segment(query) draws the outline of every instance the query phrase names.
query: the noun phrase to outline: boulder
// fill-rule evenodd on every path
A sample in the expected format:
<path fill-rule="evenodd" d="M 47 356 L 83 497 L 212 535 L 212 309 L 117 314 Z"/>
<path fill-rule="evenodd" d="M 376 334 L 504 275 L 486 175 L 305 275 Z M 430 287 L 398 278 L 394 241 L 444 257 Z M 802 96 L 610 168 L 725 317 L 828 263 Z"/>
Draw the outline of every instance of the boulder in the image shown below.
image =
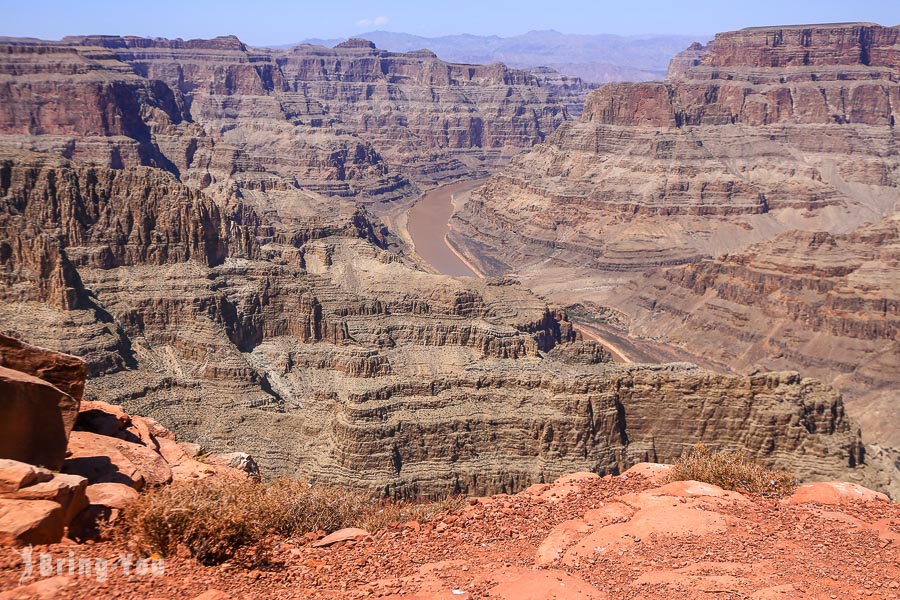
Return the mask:
<path fill-rule="evenodd" d="M 9 336 L 0 333 L 0 365 L 9 369 L 19 371 L 46 381 L 64 393 L 79 401 L 81 401 L 87 374 L 86 363 L 78 357 L 30 345 Z"/>
<path fill-rule="evenodd" d="M 162 485 L 172 481 L 172 471 L 164 458 L 152 449 L 145 446 L 117 438 L 81 431 L 74 431 L 71 437 L 69 448 L 71 454 L 63 468 L 64 472 L 84 476 L 92 483 L 117 482 L 139 489 L 146 485 Z"/>
<path fill-rule="evenodd" d="M 211 589 L 194 597 L 193 600 L 231 600 L 232 596 L 220 590 L 215 589 Z"/>
<path fill-rule="evenodd" d="M 232 596 L 220 590 L 215 589 L 211 589 L 194 597 L 193 600 L 231 600 Z"/>
<path fill-rule="evenodd" d="M 83 401 L 80 407 L 76 423 L 76 428 L 83 431 L 87 431 L 106 436 L 115 436 L 121 431 L 132 425 L 131 417 L 119 406 L 104 402 L 94 401 Z"/>
<path fill-rule="evenodd" d="M 116 437 L 129 441 L 143 445 L 159 453 L 159 444 L 151 430 L 151 424 L 146 420 L 137 416 L 131 417 L 131 425 L 118 433 Z"/>
<path fill-rule="evenodd" d="M 253 457 L 246 453 L 242 452 L 231 452 L 233 453 L 211 454 L 203 457 L 202 462 L 213 465 L 227 467 L 241 471 L 253 478 L 260 479 L 260 474 L 259 467 Z"/>
<path fill-rule="evenodd" d="M 674 466 L 667 464 L 654 463 L 646 462 L 642 462 L 634 465 L 625 471 L 623 475 L 632 476 L 636 475 L 644 477 L 654 483 L 660 484 L 665 483 Z"/>
<path fill-rule="evenodd" d="M 78 408 L 78 400 L 47 382 L 24 372 L 0 366 L 0 457 L 42 466 L 55 470 L 59 470 L 65 457 L 68 438 L 76 419 Z"/>
<path fill-rule="evenodd" d="M 0 459 L 0 494 L 12 493 L 21 489 L 42 482 L 48 481 L 54 476 L 51 472 L 33 465 L 10 459 Z"/>
<path fill-rule="evenodd" d="M 829 482 L 817 482 L 800 485 L 793 494 L 782 502 L 789 504 L 814 503 L 828 505 L 839 505 L 857 502 L 880 501 L 886 502 L 890 501 L 886 495 L 852 483 L 836 481 Z"/>
<path fill-rule="evenodd" d="M 363 539 L 369 536 L 369 532 L 363 529 L 355 528 L 346 528 L 336 531 L 312 544 L 313 547 L 325 547 L 339 542 L 356 541 Z"/>
<path fill-rule="evenodd" d="M 139 498 L 139 493 L 135 490 L 127 485 L 115 483 L 100 483 L 91 485 L 87 487 L 87 498 L 91 506 L 101 506 L 113 509 L 122 510 L 128 506 Z"/>
<path fill-rule="evenodd" d="M 0 494 L 0 497 L 19 500 L 48 501 L 56 502 L 63 508 L 65 517 L 64 521 L 67 526 L 78 513 L 88 506 L 88 500 L 86 495 L 87 479 L 76 475 L 60 474 L 54 474 L 51 479 L 21 488 L 14 492 Z"/>
<path fill-rule="evenodd" d="M 101 532 L 101 524 L 115 522 L 120 515 L 121 511 L 138 499 L 139 495 L 135 489 L 127 485 L 119 483 L 100 483 L 88 486 L 86 492 L 88 506 L 75 517 L 69 527 L 69 537 L 78 541 L 82 541 L 99 538 Z"/>
<path fill-rule="evenodd" d="M 65 512 L 61 505 L 55 502 L 43 500 L 30 501 L 26 500 L 0 499 L 0 545 L 37 545 L 57 543 L 62 539 L 65 526 Z"/>

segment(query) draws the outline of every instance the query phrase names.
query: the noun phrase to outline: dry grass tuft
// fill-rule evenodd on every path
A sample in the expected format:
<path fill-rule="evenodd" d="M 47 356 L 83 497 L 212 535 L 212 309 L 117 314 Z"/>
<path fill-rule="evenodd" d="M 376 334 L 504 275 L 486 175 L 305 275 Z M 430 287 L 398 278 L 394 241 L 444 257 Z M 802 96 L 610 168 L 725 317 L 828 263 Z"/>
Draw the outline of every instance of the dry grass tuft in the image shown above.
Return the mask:
<path fill-rule="evenodd" d="M 217 564 L 229 559 L 242 547 L 259 543 L 271 536 L 286 538 L 321 531 L 329 532 L 345 527 L 356 526 L 372 530 L 398 522 L 413 520 L 428 521 L 436 515 L 461 507 L 465 501 L 460 497 L 434 502 L 395 502 L 374 500 L 364 495 L 335 488 L 312 486 L 297 480 L 281 479 L 268 483 L 253 482 L 242 478 L 226 478 L 177 483 L 145 491 L 106 532 L 115 539 L 129 544 L 146 553 L 157 552 L 170 557 L 183 547 L 202 564 Z"/>
<path fill-rule="evenodd" d="M 726 490 L 743 491 L 765 497 L 781 498 L 792 493 L 798 483 L 794 476 L 788 472 L 770 469 L 750 460 L 744 451 L 731 452 L 727 451 L 712 452 L 705 444 L 699 444 L 677 461 L 669 477 L 669 481 L 695 480 L 716 485 Z"/>

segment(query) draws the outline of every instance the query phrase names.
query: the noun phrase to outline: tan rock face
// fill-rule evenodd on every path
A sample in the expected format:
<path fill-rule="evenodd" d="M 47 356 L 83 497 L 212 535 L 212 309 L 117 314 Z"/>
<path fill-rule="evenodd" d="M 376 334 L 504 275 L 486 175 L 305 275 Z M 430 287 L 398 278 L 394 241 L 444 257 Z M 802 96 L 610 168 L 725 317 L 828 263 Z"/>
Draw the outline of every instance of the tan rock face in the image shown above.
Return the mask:
<path fill-rule="evenodd" d="M 660 272 L 639 280 L 624 294 L 616 307 L 632 316 L 631 331 L 638 335 L 652 335 L 737 370 L 757 368 L 802 368 L 804 372 L 831 381 L 845 393 L 849 413 L 861 423 L 866 440 L 896 447 L 900 444 L 900 433 L 896 426 L 900 409 L 895 400 L 900 374 L 897 363 L 900 326 L 900 298 L 897 285 L 900 266 L 900 221 L 894 216 L 848 234 L 789 232 L 751 247 L 747 251 Z"/>
<path fill-rule="evenodd" d="M 6 80 L 0 134 L 13 148 L 51 149 L 67 156 L 114 167 L 144 165 L 161 167 L 202 188 L 238 179 L 245 188 L 261 191 L 300 188 L 328 195 L 388 200 L 415 193 L 410 178 L 425 184 L 464 175 L 507 160 L 512 154 L 541 140 L 567 118 L 564 105 L 556 100 L 557 89 L 566 99 L 577 95 L 579 106 L 589 88 L 578 80 L 539 76 L 500 65 L 477 66 L 448 64 L 429 52 L 388 53 L 366 43 L 328 48 L 304 45 L 285 51 L 251 49 L 233 37 L 190 41 L 90 36 L 55 43 L 9 42 L 4 53 Z M 253 128 L 234 127 L 252 122 Z"/>
<path fill-rule="evenodd" d="M 898 35 L 895 27 L 809 27 L 720 33 L 706 49 L 695 48 L 676 61 L 671 79 L 662 82 L 608 84 L 589 95 L 581 123 L 565 123 L 546 143 L 521 156 L 480 191 L 457 221 L 463 234 L 493 246 L 486 257 L 517 268 L 551 256 L 560 264 L 572 261 L 604 271 L 639 270 L 678 263 L 743 247 L 774 232 L 791 228 L 847 230 L 892 210 L 898 188 L 895 127 L 900 89 L 896 83 Z M 805 211 L 805 221 L 790 217 L 795 210 Z"/>
<path fill-rule="evenodd" d="M 158 220 L 151 236 L 136 236 L 122 263 L 80 260 L 75 269 L 82 286 L 76 309 L 62 310 L 41 294 L 27 283 L 41 278 L 22 269 L 18 281 L 23 294 L 0 310 L 7 326 L 86 357 L 92 374 L 87 398 L 122 403 L 129 412 L 148 414 L 210 451 L 249 451 L 264 471 L 296 474 L 394 495 L 439 495 L 448 491 L 512 491 L 568 471 L 618 471 L 643 460 L 672 460 L 693 443 L 702 440 L 747 447 L 758 457 L 810 477 L 866 478 L 854 427 L 844 419 L 840 398 L 817 384 L 789 374 L 751 379 L 719 376 L 685 366 L 624 368 L 609 364 L 609 355 L 578 339 L 567 317 L 507 279 L 457 280 L 416 271 L 377 245 L 380 241 L 364 226 L 271 232 L 268 226 L 240 226 L 200 194 L 191 200 L 203 211 L 195 231 L 219 231 L 220 263 L 189 252 L 163 251 L 163 243 L 178 241 L 182 220 Z M 104 406 L 88 404 L 82 423 L 106 421 L 112 437 L 75 431 L 66 470 L 96 480 L 137 486 L 216 471 L 176 452 L 169 443 L 112 415 L 103 416 Z M 144 222 L 134 214 L 178 213 L 185 190 L 171 178 L 143 169 L 116 172 L 66 163 L 41 169 L 44 181 L 70 180 L 70 187 L 34 188 L 72 198 L 71 211 L 82 214 L 87 182 L 143 176 L 141 194 L 156 201 L 128 204 L 98 191 L 95 200 L 110 221 Z M 65 249 L 66 256 L 94 257 L 109 243 L 94 233 L 105 226 L 83 218 L 61 224 L 55 213 L 41 211 L 37 193 L 20 194 L 10 185 L 8 199 L 38 217 L 30 223 L 36 232 L 60 228 L 85 245 Z M 157 447 L 171 466 L 159 465 Z M 19 180 L 20 170 L 12 167 L 10 181 Z"/>
<path fill-rule="evenodd" d="M 718 368 L 749 374 L 758 369 L 795 369 L 833 384 L 846 396 L 849 416 L 859 419 L 873 459 L 878 456 L 897 480 L 894 451 L 898 443 L 896 388 L 900 362 L 896 344 L 898 268 L 896 245 L 900 184 L 896 124 L 900 102 L 900 28 L 866 24 L 751 29 L 719 34 L 706 48 L 696 44 L 674 59 L 667 81 L 610 84 L 590 94 L 581 123 L 564 123 L 548 141 L 520 156 L 479 190 L 453 222 L 452 240 L 474 264 L 493 275 L 516 271 L 524 284 L 563 305 L 578 304 L 584 318 L 604 320 L 645 347 L 663 343 Z"/>
<path fill-rule="evenodd" d="M 91 376 L 85 398 L 121 404 L 127 412 L 149 416 L 210 452 L 251 452 L 264 473 L 295 474 L 394 496 L 442 495 L 449 491 L 511 491 L 573 471 L 614 472 L 641 461 L 671 460 L 698 440 L 745 447 L 754 456 L 807 477 L 869 481 L 855 427 L 844 418 L 841 398 L 816 382 L 788 373 L 751 377 L 721 376 L 686 365 L 617 367 L 595 343 L 580 340 L 566 314 L 509 279 L 461 280 L 424 273 L 393 249 L 397 243 L 356 201 L 397 198 L 412 189 L 385 162 L 392 152 L 422 147 L 481 168 L 512 148 L 533 143 L 564 116 L 532 75 L 504 68 L 448 65 L 427 54 L 391 55 L 358 43 L 334 50 L 307 47 L 283 54 L 253 51 L 231 38 L 187 42 L 93 37 L 48 45 L 12 44 L 5 55 L 10 98 L 0 181 L 0 273 L 4 279 L 0 317 L 5 329 L 85 358 Z M 101 415 L 81 419 L 115 435 L 75 431 L 66 469 L 95 481 L 120 482 L 133 487 L 207 475 L 228 467 L 204 465 L 149 423 Z M 41 113 L 32 102 L 19 99 L 24 74 L 42 82 L 42 95 L 96 91 L 96 79 L 123 82 L 115 108 L 119 129 L 100 130 L 92 118 Z M 375 152 L 373 142 L 389 131 L 401 136 Z M 32 135 L 21 124 L 32 117 L 41 127 Z M 143 133 L 119 127 L 130 119 Z"/>

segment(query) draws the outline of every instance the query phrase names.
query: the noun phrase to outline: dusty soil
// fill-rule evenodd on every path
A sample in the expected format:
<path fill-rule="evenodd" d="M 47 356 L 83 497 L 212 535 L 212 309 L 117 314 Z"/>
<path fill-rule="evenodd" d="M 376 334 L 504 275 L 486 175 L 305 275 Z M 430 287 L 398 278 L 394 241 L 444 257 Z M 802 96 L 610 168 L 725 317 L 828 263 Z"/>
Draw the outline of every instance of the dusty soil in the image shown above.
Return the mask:
<path fill-rule="evenodd" d="M 93 576 L 67 575 L 69 557 L 115 559 L 128 550 L 107 542 L 84 546 L 64 545 L 34 548 L 35 558 L 42 552 L 65 560 L 63 578 L 41 580 L 47 596 L 32 595 L 17 585 L 23 569 L 22 558 L 7 548 L 0 556 L 0 598 L 191 598 L 217 589 L 203 598 L 536 598 L 899 598 L 900 590 L 900 505 L 883 500 L 834 506 L 811 504 L 790 505 L 774 500 L 744 496 L 702 484 L 675 483 L 653 491 L 660 483 L 636 475 L 613 478 L 564 478 L 551 486 L 541 484 L 514 496 L 473 499 L 465 509 L 438 516 L 429 523 L 398 523 L 361 540 L 316 548 L 306 539 L 274 540 L 268 561 L 253 568 L 231 564 L 205 567 L 186 557 L 166 557 L 163 575 L 126 575 L 113 567 L 102 584 Z"/>

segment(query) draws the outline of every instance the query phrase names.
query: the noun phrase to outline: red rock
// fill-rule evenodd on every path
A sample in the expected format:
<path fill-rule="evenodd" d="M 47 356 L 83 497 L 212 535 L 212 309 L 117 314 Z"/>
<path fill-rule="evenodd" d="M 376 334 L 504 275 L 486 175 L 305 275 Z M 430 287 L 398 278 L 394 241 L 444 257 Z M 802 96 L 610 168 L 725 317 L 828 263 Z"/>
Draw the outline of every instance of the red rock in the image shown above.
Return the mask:
<path fill-rule="evenodd" d="M 690 481 L 677 481 L 666 484 L 658 488 L 650 489 L 642 494 L 652 496 L 699 497 L 726 498 L 734 502 L 741 503 L 745 503 L 750 501 L 744 496 L 734 491 L 727 491 L 717 486 L 711 484 L 688 480 Z"/>
<path fill-rule="evenodd" d="M 193 598 L 193 600 L 231 600 L 232 596 L 222 591 L 214 589 L 211 589 L 198 595 Z"/>
<path fill-rule="evenodd" d="M 370 536 L 369 532 L 365 530 L 357 528 L 345 528 L 334 532 L 317 541 L 312 544 L 313 547 L 325 547 L 339 542 L 352 541 L 357 541 Z"/>
<path fill-rule="evenodd" d="M 96 401 L 83 401 L 80 407 L 76 426 L 80 430 L 107 436 L 115 436 L 132 424 L 131 417 L 119 406 L 104 402 Z"/>
<path fill-rule="evenodd" d="M 65 512 L 61 506 L 55 502 L 40 500 L 35 501 L 23 500 L 0 499 L 0 545 L 33 545 L 58 543 L 62 538 L 65 526 Z"/>
<path fill-rule="evenodd" d="M 40 482 L 49 481 L 53 476 L 50 471 L 29 464 L 14 460 L 8 459 L 0 459 L 0 494 L 3 494 L 15 492 L 22 488 L 33 485 Z"/>
<path fill-rule="evenodd" d="M 16 371 L 0 366 L 0 457 L 43 466 L 56 470 L 60 468 L 65 457 L 68 436 L 74 424 L 79 401 L 47 382 L 20 371 Z"/>
<path fill-rule="evenodd" d="M 886 495 L 852 483 L 832 481 L 830 482 L 817 482 L 800 485 L 791 496 L 782 501 L 788 504 L 816 503 L 820 504 L 835 505 L 847 504 L 855 502 L 863 502 L 878 501 L 887 502 L 891 501 Z"/>
<path fill-rule="evenodd" d="M 56 600 L 62 597 L 63 592 L 74 585 L 74 580 L 68 576 L 57 576 L 37 581 L 29 584 L 20 586 L 4 592 L 0 592 L 0 600 Z"/>
<path fill-rule="evenodd" d="M 151 431 L 150 423 L 146 420 L 137 416 L 131 416 L 131 425 L 118 433 L 117 436 L 128 441 L 139 443 L 159 453 L 159 445 Z"/>
<path fill-rule="evenodd" d="M 46 381 L 64 393 L 79 401 L 82 397 L 87 371 L 85 362 L 77 357 L 43 348 L 33 346 L 12 337 L 0 334 L 0 366 L 25 373 Z"/>
<path fill-rule="evenodd" d="M 0 495 L 4 498 L 22 500 L 46 500 L 58 503 L 64 510 L 65 515 L 64 521 L 67 526 L 78 513 L 88 506 L 86 491 L 88 481 L 84 478 L 76 475 L 60 474 L 54 474 L 50 480 L 37 483 L 24 487 L 17 491 Z"/>
<path fill-rule="evenodd" d="M 100 506 L 116 509 L 124 509 L 139 498 L 139 493 L 131 487 L 123 484 L 113 483 L 99 483 L 88 486 L 86 495 L 88 500 L 91 505 Z"/>
<path fill-rule="evenodd" d="M 114 482 L 123 483 L 141 490 L 145 483 L 149 485 L 160 485 L 172 482 L 172 471 L 163 457 L 147 447 L 116 438 L 94 434 L 89 432 L 75 431 L 71 437 L 69 448 L 71 455 L 65 462 L 64 471 L 86 477 L 92 483 Z"/>
<path fill-rule="evenodd" d="M 122 510 L 138 499 L 139 495 L 135 489 L 127 485 L 119 483 L 99 483 L 87 486 L 86 495 L 89 505 L 75 516 L 69 527 L 69 537 L 81 541 L 92 540 L 99 537 L 102 524 L 114 522 Z"/>
<path fill-rule="evenodd" d="M 656 463 L 643 462 L 634 465 L 625 471 L 623 475 L 633 476 L 635 475 L 642 476 L 654 483 L 664 483 L 668 477 L 672 469 L 672 465 Z"/>
<path fill-rule="evenodd" d="M 495 577 L 502 582 L 489 590 L 490 597 L 506 600 L 545 600 L 553 598 L 559 600 L 572 600 L 581 599 L 588 600 L 605 598 L 601 592 L 576 575 L 557 571 L 522 569 L 502 569 Z"/>
<path fill-rule="evenodd" d="M 157 421 L 151 417 L 141 416 L 132 416 L 132 421 L 139 421 L 145 424 L 151 435 L 155 438 L 166 438 L 174 440 L 176 436 L 174 433 L 164 427 Z"/>
<path fill-rule="evenodd" d="M 550 564 L 558 560 L 563 552 L 572 544 L 581 539 L 593 530 L 589 524 L 580 520 L 568 520 L 557 525 L 541 543 L 536 553 L 535 564 L 540 566 Z"/>
<path fill-rule="evenodd" d="M 421 529 L 421 524 L 417 521 L 408 521 L 403 525 L 407 528 L 411 529 L 416 532 L 419 532 Z"/>
<path fill-rule="evenodd" d="M 168 437 L 153 437 L 159 446 L 159 451 L 170 467 L 172 471 L 174 481 L 190 481 L 220 475 L 246 475 L 246 472 L 227 466 L 208 464 L 195 459 L 195 451 L 200 448 L 195 444 L 191 444 L 176 442 L 173 435 Z"/>
<path fill-rule="evenodd" d="M 545 500 L 555 502 L 572 494 L 576 494 L 582 491 L 581 487 L 575 484 L 569 483 L 557 483 L 552 485 L 541 493 L 540 497 Z"/>
<path fill-rule="evenodd" d="M 592 525 L 600 527 L 622 521 L 626 521 L 634 515 L 635 509 L 621 502 L 610 502 L 599 508 L 590 510 L 585 513 L 583 520 Z"/>
<path fill-rule="evenodd" d="M 231 452 L 233 453 L 210 454 L 203 457 L 201 462 L 209 465 L 226 467 L 244 472 L 249 476 L 255 478 L 260 478 L 259 467 L 253 457 L 246 453 L 242 452 Z"/>

